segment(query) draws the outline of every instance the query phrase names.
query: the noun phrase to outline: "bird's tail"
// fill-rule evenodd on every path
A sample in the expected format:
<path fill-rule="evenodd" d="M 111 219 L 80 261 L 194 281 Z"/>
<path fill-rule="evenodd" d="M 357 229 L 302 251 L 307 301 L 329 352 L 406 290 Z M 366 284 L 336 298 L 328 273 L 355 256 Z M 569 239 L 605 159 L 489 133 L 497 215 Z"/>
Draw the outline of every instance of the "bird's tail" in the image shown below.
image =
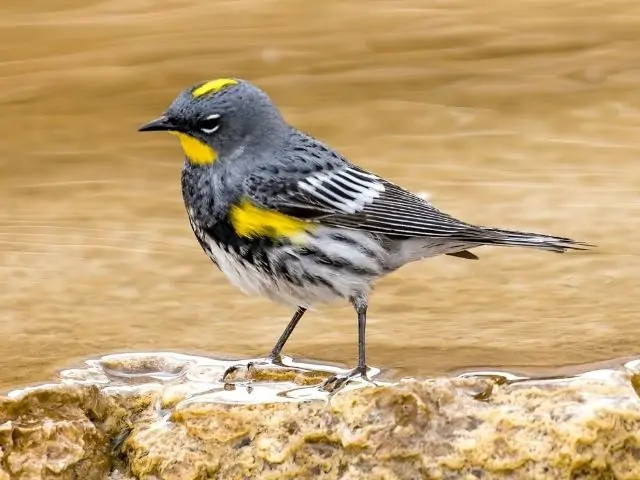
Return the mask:
<path fill-rule="evenodd" d="M 595 246 L 590 244 L 573 240 L 569 238 L 553 236 L 541 234 L 494 228 L 482 227 L 483 232 L 487 232 L 486 244 L 503 246 L 532 248 L 550 251 L 559 253 L 563 253 L 568 250 L 585 250 Z"/>

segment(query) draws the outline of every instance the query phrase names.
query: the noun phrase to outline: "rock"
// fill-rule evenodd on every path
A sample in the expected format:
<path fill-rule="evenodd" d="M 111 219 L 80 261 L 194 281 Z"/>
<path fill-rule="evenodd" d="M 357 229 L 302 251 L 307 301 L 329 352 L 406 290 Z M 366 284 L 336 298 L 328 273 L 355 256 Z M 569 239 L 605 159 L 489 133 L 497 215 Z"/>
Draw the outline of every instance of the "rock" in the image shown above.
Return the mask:
<path fill-rule="evenodd" d="M 161 354 L 111 356 L 87 362 L 87 367 L 61 372 L 61 383 L 19 390 L 0 400 L 0 479 L 104 479 L 186 480 L 305 479 L 366 480 L 443 479 L 640 479 L 640 401 L 636 393 L 638 362 L 630 362 L 620 369 L 599 370 L 568 378 L 530 379 L 506 375 L 480 375 L 430 380 L 406 380 L 374 386 L 360 381 L 331 396 L 317 388 L 317 382 L 339 368 L 289 362 L 286 368 L 256 368 L 236 378 L 234 384 L 220 384 L 220 375 L 232 362 L 165 353 Z"/>
<path fill-rule="evenodd" d="M 52 478 L 68 479 L 79 478 L 96 479 L 103 478 L 109 470 L 110 464 L 107 452 L 107 438 L 95 420 L 104 419 L 107 413 L 106 400 L 97 387 L 81 388 L 73 386 L 51 385 L 32 389 L 27 393 L 12 399 L 8 398 L 0 401 L 0 454 L 2 469 L 1 478 L 17 478 L 21 479 Z"/>

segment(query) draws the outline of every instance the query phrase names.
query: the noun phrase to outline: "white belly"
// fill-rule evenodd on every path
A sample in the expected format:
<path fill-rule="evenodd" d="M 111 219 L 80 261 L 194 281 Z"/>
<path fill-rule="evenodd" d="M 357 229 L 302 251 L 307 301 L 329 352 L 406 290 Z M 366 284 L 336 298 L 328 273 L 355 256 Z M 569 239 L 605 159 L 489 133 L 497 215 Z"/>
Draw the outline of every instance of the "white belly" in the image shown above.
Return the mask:
<path fill-rule="evenodd" d="M 308 308 L 315 304 L 347 299 L 356 294 L 368 294 L 372 284 L 382 273 L 381 264 L 365 255 L 352 243 L 333 243 L 322 235 L 316 238 L 310 238 L 304 243 L 305 247 L 321 246 L 323 252 L 327 252 L 333 258 L 341 258 L 357 265 L 360 269 L 337 268 L 318 262 L 315 256 L 302 254 L 298 247 L 290 245 L 274 247 L 269 252 L 271 271 L 267 271 L 246 261 L 231 249 L 227 250 L 210 238 L 205 239 L 207 253 L 218 266 L 231 283 L 247 294 L 264 296 L 280 303 L 295 307 L 300 306 Z M 372 249 L 377 248 L 380 255 L 384 254 L 380 246 L 370 241 L 368 247 Z M 328 233 L 335 230 L 327 228 Z"/>
<path fill-rule="evenodd" d="M 260 270 L 244 262 L 241 257 L 232 253 L 228 252 L 222 248 L 214 241 L 207 241 L 210 251 L 208 253 L 212 258 L 230 282 L 235 286 L 239 288 L 245 293 L 249 295 L 265 295 L 268 290 L 272 279 Z"/>
<path fill-rule="evenodd" d="M 209 244 L 211 257 L 217 264 L 219 268 L 229 281 L 232 284 L 248 295 L 264 296 L 278 303 L 294 307 L 302 306 L 308 308 L 315 304 L 329 302 L 343 298 L 337 292 L 325 286 L 314 285 L 310 283 L 299 285 L 289 282 L 285 278 L 268 274 L 258 268 L 248 264 L 232 252 L 228 252 L 210 240 Z"/>

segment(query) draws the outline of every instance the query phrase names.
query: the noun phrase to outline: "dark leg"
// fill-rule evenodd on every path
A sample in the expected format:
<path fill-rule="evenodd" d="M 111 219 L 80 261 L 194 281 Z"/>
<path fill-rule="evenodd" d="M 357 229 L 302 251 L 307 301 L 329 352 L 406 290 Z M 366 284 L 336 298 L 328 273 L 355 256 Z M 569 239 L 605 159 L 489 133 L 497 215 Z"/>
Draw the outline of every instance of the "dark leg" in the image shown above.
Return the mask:
<path fill-rule="evenodd" d="M 251 362 L 246 365 L 235 365 L 230 367 L 223 373 L 222 380 L 225 380 L 230 374 L 238 371 L 243 368 L 251 369 L 253 367 L 257 365 L 265 365 L 278 364 L 282 361 L 280 357 L 282 349 L 300 320 L 306 311 L 307 308 L 299 307 L 296 311 L 275 345 L 264 361 L 258 362 Z"/>
<path fill-rule="evenodd" d="M 367 368 L 366 361 L 366 317 L 368 304 L 366 296 L 361 294 L 352 298 L 351 302 L 356 311 L 358 319 L 358 366 L 346 374 L 333 376 L 326 380 L 323 385 L 323 389 L 330 391 L 336 390 L 345 385 L 351 379 L 355 377 L 361 377 L 366 379 Z"/>
<path fill-rule="evenodd" d="M 298 307 L 292 318 L 283 332 L 267 358 L 271 360 L 278 360 L 280 356 L 282 349 L 297 325 L 299 321 L 307 310 L 303 307 Z"/>
<path fill-rule="evenodd" d="M 366 374 L 366 324 L 367 302 L 365 298 L 352 301 L 356 310 L 358 318 L 358 361 L 357 368 L 362 374 Z"/>

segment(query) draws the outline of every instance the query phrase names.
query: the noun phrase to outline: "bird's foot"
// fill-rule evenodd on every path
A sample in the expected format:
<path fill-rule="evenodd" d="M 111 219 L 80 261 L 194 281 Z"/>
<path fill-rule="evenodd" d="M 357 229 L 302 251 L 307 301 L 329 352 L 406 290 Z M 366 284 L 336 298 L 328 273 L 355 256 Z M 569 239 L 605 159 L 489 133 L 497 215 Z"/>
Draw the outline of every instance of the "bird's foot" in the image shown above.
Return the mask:
<path fill-rule="evenodd" d="M 245 379 L 247 380 L 252 379 L 256 376 L 256 372 L 263 369 L 283 367 L 282 359 L 280 355 L 274 355 L 270 354 L 263 359 L 259 359 L 245 363 L 229 366 L 224 372 L 222 376 L 222 381 L 224 382 L 228 380 Z"/>
<path fill-rule="evenodd" d="M 366 365 L 360 365 L 345 374 L 334 375 L 330 377 L 322 383 L 320 389 L 332 393 L 336 392 L 347 384 L 352 380 L 358 378 L 370 382 L 372 381 L 367 376 L 367 371 L 368 369 Z"/>

